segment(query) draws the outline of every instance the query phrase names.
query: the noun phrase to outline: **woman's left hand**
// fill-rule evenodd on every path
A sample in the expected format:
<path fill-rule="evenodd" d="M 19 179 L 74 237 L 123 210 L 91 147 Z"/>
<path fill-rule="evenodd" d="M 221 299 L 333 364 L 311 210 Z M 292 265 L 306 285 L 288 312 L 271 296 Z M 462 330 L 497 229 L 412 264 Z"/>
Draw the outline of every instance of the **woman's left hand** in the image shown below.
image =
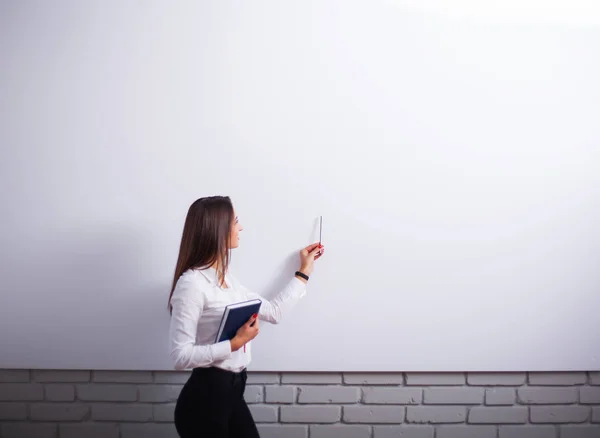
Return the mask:
<path fill-rule="evenodd" d="M 314 269 L 314 261 L 318 259 L 323 255 L 325 248 L 318 243 L 314 243 L 304 248 L 300 251 L 301 263 L 300 272 L 301 272 L 309 276 L 311 275 Z"/>

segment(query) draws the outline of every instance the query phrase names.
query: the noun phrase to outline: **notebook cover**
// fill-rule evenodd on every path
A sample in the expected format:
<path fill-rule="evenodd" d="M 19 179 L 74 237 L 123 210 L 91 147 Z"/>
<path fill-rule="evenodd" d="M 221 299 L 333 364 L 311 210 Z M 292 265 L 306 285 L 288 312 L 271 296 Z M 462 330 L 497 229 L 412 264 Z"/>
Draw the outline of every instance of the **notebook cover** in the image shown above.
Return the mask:
<path fill-rule="evenodd" d="M 233 304 L 233 306 L 243 306 L 232 308 L 231 306 L 227 306 L 221 322 L 220 333 L 220 337 L 218 333 L 216 342 L 220 342 L 232 339 L 236 334 L 240 327 L 242 327 L 250 318 L 253 314 L 258 313 L 262 303 L 260 300 L 253 300 L 246 302 Z"/>

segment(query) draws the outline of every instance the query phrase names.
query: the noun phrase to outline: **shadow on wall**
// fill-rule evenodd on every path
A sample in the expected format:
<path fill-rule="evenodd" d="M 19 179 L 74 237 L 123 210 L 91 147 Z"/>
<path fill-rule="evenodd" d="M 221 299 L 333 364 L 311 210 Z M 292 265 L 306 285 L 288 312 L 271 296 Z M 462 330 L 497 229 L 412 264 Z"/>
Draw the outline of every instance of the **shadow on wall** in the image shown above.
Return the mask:
<path fill-rule="evenodd" d="M 298 269 L 300 266 L 300 257 L 298 251 L 289 255 L 279 264 L 275 270 L 276 274 L 266 287 L 263 294 L 262 290 L 260 294 L 266 298 L 272 299 L 275 296 L 289 283 L 290 279 Z"/>
<path fill-rule="evenodd" d="M 271 281 L 261 293 L 265 298 L 272 298 L 284 288 L 289 282 L 291 277 L 300 267 L 301 258 L 299 252 L 303 248 L 298 248 L 297 250 L 289 254 L 276 268 L 274 277 Z M 318 242 L 319 238 L 319 232 L 320 218 L 315 218 L 313 225 L 313 229 L 308 238 L 308 242 Z"/>

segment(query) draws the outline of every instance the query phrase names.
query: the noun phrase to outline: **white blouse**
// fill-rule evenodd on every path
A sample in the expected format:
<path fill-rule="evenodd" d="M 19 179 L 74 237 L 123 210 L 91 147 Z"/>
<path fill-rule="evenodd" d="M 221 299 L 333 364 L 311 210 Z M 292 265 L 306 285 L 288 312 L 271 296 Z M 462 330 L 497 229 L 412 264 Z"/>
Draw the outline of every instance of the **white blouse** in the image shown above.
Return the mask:
<path fill-rule="evenodd" d="M 258 320 L 277 324 L 285 313 L 293 307 L 306 293 L 306 284 L 295 276 L 290 280 L 286 286 L 274 299 L 269 301 L 247 289 L 230 274 L 226 274 L 225 281 L 228 287 L 220 288 L 216 272 L 214 268 L 191 269 L 183 273 L 177 282 L 171 299 L 172 311 L 169 334 L 170 356 L 176 370 L 181 370 L 199 367 L 216 367 L 236 372 L 243 370 L 251 361 L 251 341 L 245 347 L 232 352 L 230 341 L 214 343 L 226 305 L 257 298 L 262 301 Z"/>

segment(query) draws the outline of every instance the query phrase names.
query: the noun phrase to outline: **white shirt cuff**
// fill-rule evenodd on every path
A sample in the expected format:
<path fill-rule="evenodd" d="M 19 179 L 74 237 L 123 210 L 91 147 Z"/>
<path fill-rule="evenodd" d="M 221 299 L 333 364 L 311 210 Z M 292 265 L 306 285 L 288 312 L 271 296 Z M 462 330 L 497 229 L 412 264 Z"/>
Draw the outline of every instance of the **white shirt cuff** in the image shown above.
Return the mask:
<path fill-rule="evenodd" d="M 226 359 L 232 354 L 231 347 L 231 343 L 228 339 L 227 341 L 223 341 L 212 345 L 213 351 L 212 350 L 213 361 L 218 361 Z"/>

